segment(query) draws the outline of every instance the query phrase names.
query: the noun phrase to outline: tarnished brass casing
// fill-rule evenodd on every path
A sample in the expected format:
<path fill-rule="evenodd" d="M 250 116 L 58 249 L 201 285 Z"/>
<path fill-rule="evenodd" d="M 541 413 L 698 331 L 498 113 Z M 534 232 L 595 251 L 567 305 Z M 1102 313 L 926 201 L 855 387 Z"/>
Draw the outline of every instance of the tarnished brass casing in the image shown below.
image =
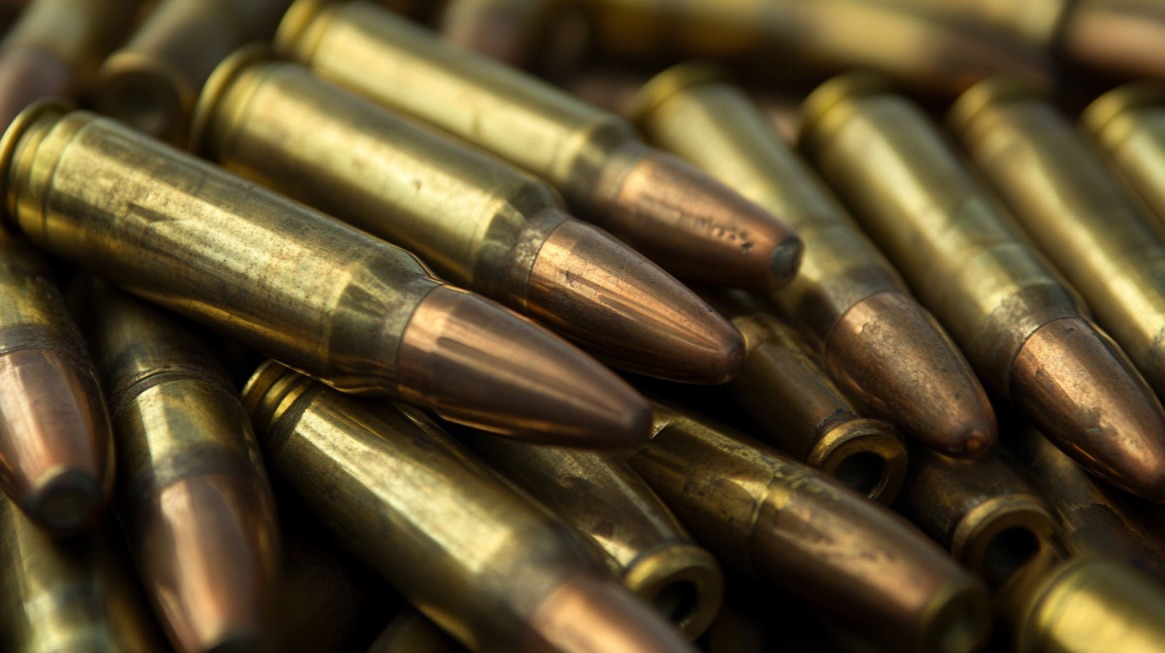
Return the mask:
<path fill-rule="evenodd" d="M 100 69 L 93 100 L 96 109 L 147 133 L 177 145 L 185 145 L 191 114 L 200 90 L 216 65 L 236 47 L 248 41 L 269 39 L 291 0 L 163 0 L 147 17 L 129 41 L 105 60 Z"/>
<path fill-rule="evenodd" d="M 612 643 L 641 645 L 646 652 L 691 651 L 666 623 L 619 586 L 593 550 L 570 527 L 511 488 L 416 409 L 382 404 L 374 414 L 363 405 L 270 361 L 261 366 L 244 389 L 244 402 L 254 421 L 267 461 L 275 474 L 294 488 L 311 510 L 349 550 L 384 576 L 396 589 L 461 642 L 476 651 L 540 651 L 599 652 Z"/>
<path fill-rule="evenodd" d="M 607 561 L 626 586 L 671 620 L 690 641 L 703 634 L 719 609 L 723 595 L 723 577 L 714 557 L 695 543 L 663 503 L 624 461 L 585 451 L 514 444 L 494 438 L 476 438 L 471 447 L 489 463 L 596 543 L 607 555 Z"/>
<path fill-rule="evenodd" d="M 962 569 L 932 542 L 887 509 L 858 496 L 823 474 L 668 407 L 656 403 L 652 442 L 628 460 L 700 542 L 724 561 L 785 588 L 881 647 L 904 652 L 969 653 L 984 639 L 988 625 L 987 593 L 983 583 Z"/>
<path fill-rule="evenodd" d="M 992 583 L 1001 583 L 1049 545 L 1056 525 L 1043 499 L 993 453 L 974 461 L 950 459 L 933 452 L 918 449 L 913 451 L 911 473 L 896 507 L 913 522 L 948 549 L 954 558 Z"/>
<path fill-rule="evenodd" d="M 0 496 L 0 647 L 7 653 L 73 653 L 155 653 L 166 650 L 134 578 L 112 524 L 100 528 L 95 532 L 69 539 L 52 539 L 24 516 L 7 498 Z"/>
<path fill-rule="evenodd" d="M 1085 109 L 1081 117 L 1081 123 L 1120 176 L 1161 224 L 1165 224 L 1165 126 L 1165 87 L 1149 82 L 1134 82 L 1117 88 L 1101 96 Z"/>
<path fill-rule="evenodd" d="M 42 104 L 24 112 L 0 142 L 0 182 L 5 189 L 7 222 L 41 246 L 78 265 L 95 267 L 127 290 L 216 328 L 344 391 L 393 396 L 434 409 L 445 417 L 491 430 L 548 440 L 627 448 L 642 440 L 649 418 L 646 403 L 613 373 L 547 332 L 478 296 L 443 285 L 412 255 L 116 123 L 85 112 L 66 113 L 56 105 Z"/>
<path fill-rule="evenodd" d="M 1088 319 L 1079 297 L 1034 250 L 1030 242 L 988 194 L 980 188 L 927 117 L 907 99 L 889 92 L 880 78 L 851 73 L 834 79 L 818 88 L 805 102 L 806 120 L 801 141 L 825 177 L 854 210 L 867 232 L 902 272 L 919 298 L 949 331 L 985 383 L 1014 404 L 1034 424 L 1080 464 L 1118 486 L 1156 500 L 1165 500 L 1165 410 L 1121 350 Z"/>
<path fill-rule="evenodd" d="M 392 620 L 366 651 L 366 653 L 462 653 L 465 649 L 422 614 L 410 608 L 406 608 Z"/>
<path fill-rule="evenodd" d="M 276 36 L 276 45 L 282 55 L 306 64 L 314 73 L 441 128 L 548 180 L 562 193 L 572 210 L 603 227 L 679 277 L 762 288 L 789 283 L 799 264 L 802 246 L 796 236 L 769 214 L 680 160 L 642 144 L 627 120 L 587 104 L 529 75 L 460 49 L 368 2 L 323 3 L 316 0 L 299 0 L 290 8 Z"/>
<path fill-rule="evenodd" d="M 178 319 L 99 282 L 91 280 L 77 284 L 87 300 L 94 357 L 103 373 L 117 440 L 119 495 L 118 507 L 147 590 L 176 649 L 193 653 L 231 646 L 269 647 L 274 643 L 272 618 L 279 550 L 273 500 L 248 417 L 212 348 Z"/>

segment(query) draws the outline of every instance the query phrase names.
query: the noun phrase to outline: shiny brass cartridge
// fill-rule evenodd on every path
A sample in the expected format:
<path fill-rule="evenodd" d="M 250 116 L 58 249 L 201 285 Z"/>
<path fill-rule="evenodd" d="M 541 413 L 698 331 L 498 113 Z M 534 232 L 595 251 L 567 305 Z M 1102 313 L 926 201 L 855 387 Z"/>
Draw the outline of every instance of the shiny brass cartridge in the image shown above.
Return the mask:
<path fill-rule="evenodd" d="M 986 384 L 1017 407 L 1037 427 L 1080 464 L 1118 486 L 1157 500 L 1165 500 L 1165 410 L 1122 351 L 1086 317 L 1078 296 L 1032 249 L 1017 227 L 997 207 L 992 197 L 978 186 L 925 115 L 905 98 L 888 93 L 879 79 L 854 73 L 827 82 L 808 98 L 802 142 L 826 179 L 852 207 L 868 233 L 901 271 L 918 297 L 949 331 Z"/>
<path fill-rule="evenodd" d="M 88 314 L 93 355 L 103 374 L 117 441 L 119 488 L 118 510 L 148 594 L 177 652 L 197 653 L 226 650 L 262 650 L 274 644 L 273 610 L 279 550 L 273 500 L 249 420 L 212 347 L 180 320 L 94 279 L 81 279 L 76 288 Z"/>
<path fill-rule="evenodd" d="M 211 79 L 199 103 L 195 134 L 196 148 L 235 171 L 308 202 L 372 234 L 409 249 L 429 263 L 442 278 L 495 299 L 546 324 L 615 366 L 676 381 L 722 383 L 738 371 L 744 354 L 740 333 L 683 285 L 644 257 L 600 230 L 567 215 L 556 192 L 543 181 L 408 122 L 354 94 L 319 79 L 301 65 L 271 60 L 262 50 L 244 49 L 224 62 Z"/>
<path fill-rule="evenodd" d="M 5 233 L 0 235 L 0 487 L 39 526 L 58 534 L 71 534 L 94 524 L 103 511 L 112 489 L 114 460 L 110 426 L 97 374 L 46 262 L 27 241 Z"/>
<path fill-rule="evenodd" d="M 726 291 L 711 295 L 710 299 L 744 333 L 747 350 L 744 367 L 734 380 L 725 385 L 726 392 L 760 429 L 757 435 L 784 453 L 833 477 L 857 493 L 885 504 L 892 503 L 907 474 L 907 450 L 902 438 L 890 424 L 881 420 L 864 418 L 830 380 L 816 362 L 808 347 L 791 328 L 744 291 Z"/>
<path fill-rule="evenodd" d="M 1165 87 L 1150 82 L 1134 82 L 1110 91 L 1093 102 L 1082 114 L 1081 122 L 1117 173 L 1161 224 L 1165 224 L 1165 127 Z"/>
<path fill-rule="evenodd" d="M 128 42 L 106 59 L 100 69 L 93 96 L 94 108 L 154 136 L 177 145 L 185 145 L 191 114 L 200 90 L 216 65 L 239 45 L 251 41 L 269 39 L 291 0 L 163 0 L 147 17 Z"/>
<path fill-rule="evenodd" d="M 624 461 L 590 452 L 503 442 L 496 438 L 476 438 L 471 447 L 490 464 L 597 544 L 605 553 L 613 572 L 634 592 L 675 624 L 690 641 L 703 634 L 721 606 L 724 580 L 714 557 L 695 543 L 665 505 Z"/>
<path fill-rule="evenodd" d="M 27 519 L 7 498 L 0 496 L 0 650 L 10 653 L 155 653 L 167 650 L 136 584 L 112 524 L 107 524 L 90 533 L 68 539 L 51 539 L 47 533 Z"/>
<path fill-rule="evenodd" d="M 628 459 L 631 464 L 691 531 L 694 537 L 722 560 L 790 591 L 817 609 L 887 650 L 923 653 L 970 653 L 985 637 L 988 626 L 987 592 L 982 582 L 961 568 L 926 537 L 886 509 L 851 492 L 831 478 L 729 432 L 662 405 L 654 404 L 655 418 L 651 443 Z"/>
<path fill-rule="evenodd" d="M 1043 499 L 994 454 L 972 461 L 951 459 L 929 451 L 917 449 L 912 452 L 912 470 L 896 508 L 951 552 L 955 559 L 993 584 L 1001 584 L 1050 545 L 1055 523 Z"/>
<path fill-rule="evenodd" d="M 8 224 L 23 231 L 34 242 L 77 265 L 93 267 L 128 290 L 193 319 L 204 321 L 245 343 L 348 392 L 395 397 L 432 408 L 445 417 L 500 432 L 577 445 L 628 447 L 640 442 L 650 420 L 647 404 L 614 374 L 563 341 L 481 297 L 440 284 L 412 255 L 109 120 L 84 112 L 69 113 L 45 103 L 25 111 L 0 141 L 0 175 Z"/>
<path fill-rule="evenodd" d="M 638 120 L 651 142 L 686 159 L 776 215 L 782 215 L 806 243 L 801 275 L 770 296 L 813 342 L 829 374 L 872 415 L 890 421 L 925 446 L 956 457 L 978 456 L 994 443 L 998 430 L 989 400 L 966 360 L 930 315 L 913 298 L 899 276 L 814 174 L 777 136 L 760 113 L 742 92 L 723 81 L 723 74 L 707 65 L 691 64 L 671 68 L 650 81 L 639 95 Z"/>
<path fill-rule="evenodd" d="M 546 179 L 562 193 L 571 208 L 639 250 L 679 278 L 755 287 L 779 286 L 789 282 L 798 268 L 802 246 L 796 236 L 769 214 L 689 165 L 643 144 L 626 120 L 588 105 L 528 75 L 460 49 L 370 3 L 300 0 L 290 8 L 276 36 L 276 45 L 281 54 L 306 64 L 316 74 L 441 128 Z"/>
<path fill-rule="evenodd" d="M 376 412 L 272 361 L 261 366 L 244 390 L 244 402 L 252 416 L 267 461 L 274 474 L 293 487 L 315 516 L 357 557 L 374 568 L 418 608 L 471 650 L 482 652 L 561 651 L 565 653 L 627 651 L 692 653 L 677 631 L 619 585 L 590 546 L 561 521 L 512 489 L 417 410 L 383 403 Z"/>

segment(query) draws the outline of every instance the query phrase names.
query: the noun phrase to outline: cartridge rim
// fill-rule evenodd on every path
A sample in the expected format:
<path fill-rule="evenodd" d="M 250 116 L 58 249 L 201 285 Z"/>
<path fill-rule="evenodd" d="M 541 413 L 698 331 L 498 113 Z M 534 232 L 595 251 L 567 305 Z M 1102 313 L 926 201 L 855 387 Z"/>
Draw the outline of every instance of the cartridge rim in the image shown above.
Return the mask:
<path fill-rule="evenodd" d="M 817 468 L 841 482 L 855 492 L 883 504 L 890 504 L 897 496 L 906 478 L 908 467 L 908 453 L 901 437 L 893 426 L 881 420 L 866 418 L 859 418 L 844 422 L 832 428 L 813 446 L 806 460 L 806 464 Z M 878 468 L 871 474 L 870 463 L 875 463 Z M 876 480 L 872 483 L 865 479 L 876 476 Z"/>
<path fill-rule="evenodd" d="M 310 58 L 310 53 L 314 48 L 314 44 L 306 43 L 305 39 L 310 27 L 315 23 L 317 18 L 324 13 L 329 4 L 335 4 L 326 0 L 295 0 L 287 10 L 277 29 L 272 41 L 275 50 L 280 56 L 303 60 Z"/>
<path fill-rule="evenodd" d="M 58 97 L 49 97 L 34 102 L 19 113 L 12 121 L 0 140 L 0 197 L 4 201 L 0 213 L 0 223 L 13 232 L 20 231 L 16 224 L 17 220 L 16 199 L 9 191 L 8 184 L 13 160 L 24 134 L 30 126 L 43 117 L 50 116 L 63 116 L 71 111 L 74 107 L 67 99 Z"/>
<path fill-rule="evenodd" d="M 259 365 L 246 382 L 241 392 L 241 402 L 245 411 L 250 417 L 257 431 L 266 430 L 285 417 L 288 411 L 312 385 L 308 377 L 298 375 L 290 368 L 272 359 L 268 359 Z"/>
<path fill-rule="evenodd" d="M 166 62 L 133 50 L 123 50 L 113 54 L 102 64 L 92 103 L 102 112 L 165 140 L 180 140 L 185 136 L 182 132 L 195 104 L 197 91 L 181 72 Z M 154 105 L 153 109 L 135 109 L 126 99 L 134 100 L 144 96 L 152 99 L 145 105 Z"/>
<path fill-rule="evenodd" d="M 277 59 L 269 46 L 263 43 L 251 43 L 238 48 L 230 54 L 213 70 L 196 102 L 192 116 L 188 147 L 193 153 L 217 159 L 212 145 L 218 123 L 218 110 L 229 89 L 233 86 L 243 71 L 251 66 Z"/>
<path fill-rule="evenodd" d="M 850 112 L 843 110 L 854 101 L 863 98 L 893 92 L 893 85 L 881 74 L 869 71 L 859 70 L 840 74 L 829 79 L 813 90 L 801 105 L 802 125 L 798 140 L 800 147 L 808 153 L 813 153 L 821 146 L 823 139 L 833 132 Z"/>
<path fill-rule="evenodd" d="M 673 542 L 661 546 L 638 557 L 627 566 L 623 576 L 624 585 L 654 607 L 679 629 L 687 640 L 694 640 L 706 631 L 719 611 L 724 596 L 724 580 L 717 560 L 706 550 L 694 544 Z"/>
<path fill-rule="evenodd" d="M 1123 130 L 1118 128 L 1129 114 L 1140 108 L 1165 104 L 1165 88 L 1152 82 L 1140 81 L 1120 86 L 1099 96 L 1084 109 L 1080 117 L 1080 126 L 1097 141 L 1109 147 L 1123 139 Z"/>
<path fill-rule="evenodd" d="M 730 73 L 720 65 L 710 61 L 702 61 L 696 60 L 675 65 L 649 79 L 634 95 L 628 104 L 625 116 L 636 124 L 644 124 L 649 120 L 651 115 L 672 96 L 691 87 L 728 82 L 731 78 Z"/>
<path fill-rule="evenodd" d="M 951 553 L 966 566 L 991 579 L 1001 580 L 1010 576 L 1045 549 L 1055 528 L 1054 520 L 1039 497 L 1031 494 L 1014 494 L 992 497 L 971 509 L 959 522 L 952 537 Z M 1034 539 L 1035 549 L 1022 560 L 1023 550 L 1012 560 L 1006 559 L 1015 553 L 1013 549 L 1030 545 Z M 1030 539 L 1013 540 L 1012 535 L 1019 535 L 1020 531 L 1026 532 Z"/>
<path fill-rule="evenodd" d="M 1001 76 L 986 79 L 974 85 L 959 96 L 948 112 L 946 121 L 949 129 L 956 135 L 961 137 L 968 134 L 977 120 L 987 111 L 996 106 L 1012 102 L 1044 98 L 1044 94 L 1031 84 L 1018 78 Z"/>

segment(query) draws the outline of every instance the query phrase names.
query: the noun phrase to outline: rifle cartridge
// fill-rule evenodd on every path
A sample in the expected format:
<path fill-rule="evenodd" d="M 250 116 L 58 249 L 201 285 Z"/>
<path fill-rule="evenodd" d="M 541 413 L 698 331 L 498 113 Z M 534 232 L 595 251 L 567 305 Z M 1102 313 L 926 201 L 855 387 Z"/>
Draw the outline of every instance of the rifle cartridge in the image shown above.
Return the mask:
<path fill-rule="evenodd" d="M 1081 115 L 1081 124 L 1116 172 L 1160 224 L 1165 224 L 1165 168 L 1160 163 L 1165 160 L 1165 90 L 1157 84 L 1146 82 L 1133 82 L 1119 87 L 1101 96 L 1089 105 Z"/>

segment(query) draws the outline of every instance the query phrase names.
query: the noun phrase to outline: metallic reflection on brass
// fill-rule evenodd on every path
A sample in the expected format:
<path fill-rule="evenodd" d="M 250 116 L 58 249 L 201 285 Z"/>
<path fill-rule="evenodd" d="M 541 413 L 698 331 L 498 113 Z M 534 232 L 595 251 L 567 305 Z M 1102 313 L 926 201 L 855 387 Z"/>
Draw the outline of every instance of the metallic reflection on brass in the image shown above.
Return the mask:
<path fill-rule="evenodd" d="M 707 65 L 689 64 L 671 68 L 648 82 L 639 98 L 638 121 L 653 142 L 689 160 L 776 215 L 784 216 L 807 244 L 800 275 L 786 287 L 770 294 L 782 311 L 810 337 L 830 374 L 872 416 L 891 421 L 909 436 L 945 454 L 971 458 L 987 450 L 997 437 L 994 411 L 969 365 L 944 332 L 910 295 L 898 274 L 851 220 L 820 181 L 776 135 L 753 103 L 739 90 L 724 81 L 724 73 Z"/>
<path fill-rule="evenodd" d="M 645 146 L 623 118 L 594 108 L 521 72 L 453 47 L 368 2 L 321 3 L 317 0 L 300 0 L 289 9 L 275 40 L 283 55 L 304 63 L 321 76 L 448 131 L 551 181 L 576 211 L 639 250 L 677 277 L 754 287 L 778 286 L 789 282 L 797 270 L 802 250 L 800 240 L 771 215 L 702 173 L 675 158 Z"/>
<path fill-rule="evenodd" d="M 984 637 L 988 626 L 987 594 L 982 582 L 961 569 L 932 542 L 889 511 L 854 494 L 829 477 L 673 409 L 655 403 L 654 433 L 650 444 L 628 460 L 698 539 L 722 560 L 787 589 L 874 643 L 895 651 L 924 653 L 970 653 Z"/>
<path fill-rule="evenodd" d="M 1159 225 L 1165 224 L 1165 87 L 1154 83 L 1140 82 L 1121 86 L 1095 100 L 1082 114 L 1081 122 L 1108 159 L 1114 169 L 1157 220 Z"/>
<path fill-rule="evenodd" d="M 888 92 L 880 79 L 853 73 L 830 81 L 816 90 L 806 102 L 807 123 L 801 139 L 827 180 L 855 210 L 866 230 L 903 273 L 917 295 L 951 333 L 981 377 L 1080 464 L 1113 483 L 1154 498 L 1165 499 L 1165 411 L 1123 353 L 1084 315 L 1080 299 L 1048 266 L 989 196 L 978 186 L 925 115 L 906 99 Z"/>
<path fill-rule="evenodd" d="M 417 410 L 395 405 L 359 403 L 270 361 L 257 370 L 243 393 L 272 472 L 291 485 L 336 538 L 457 639 L 476 651 L 645 652 L 692 652 L 673 629 L 619 586 L 588 545 L 563 523 L 510 488 Z"/>
<path fill-rule="evenodd" d="M 407 608 L 394 618 L 368 649 L 366 653 L 461 653 L 466 650 L 423 615 L 410 608 Z"/>
<path fill-rule="evenodd" d="M 645 402 L 611 372 L 561 340 L 483 298 L 440 284 L 414 256 L 104 118 L 84 112 L 65 113 L 53 104 L 41 104 L 23 112 L 0 144 L 0 181 L 6 190 L 8 225 L 21 229 L 31 240 L 75 264 L 94 267 L 130 291 L 216 328 L 347 392 L 394 396 L 429 407 L 446 417 L 498 432 L 566 443 L 625 448 L 642 441 L 649 418 Z"/>

